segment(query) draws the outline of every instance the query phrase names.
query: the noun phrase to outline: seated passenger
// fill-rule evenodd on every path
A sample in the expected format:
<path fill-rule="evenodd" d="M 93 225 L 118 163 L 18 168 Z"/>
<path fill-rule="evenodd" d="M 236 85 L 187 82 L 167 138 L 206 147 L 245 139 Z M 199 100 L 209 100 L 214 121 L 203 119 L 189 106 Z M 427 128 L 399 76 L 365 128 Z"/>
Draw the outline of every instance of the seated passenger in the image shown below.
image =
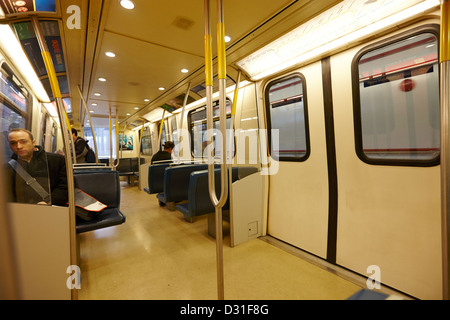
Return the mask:
<path fill-rule="evenodd" d="M 9 131 L 8 138 L 10 147 L 14 153 L 12 159 L 9 163 L 10 193 L 10 201 L 23 203 L 66 206 L 68 199 L 68 191 L 65 160 L 64 156 L 57 154 L 45 152 L 40 146 L 35 146 L 35 141 L 31 132 L 24 129 L 14 129 Z"/>
<path fill-rule="evenodd" d="M 174 142 L 170 141 L 168 141 L 162 146 L 164 147 L 164 151 L 159 151 L 154 155 L 153 156 L 151 160 L 151 164 L 154 164 L 154 162 L 159 161 L 168 160 L 172 160 L 171 154 L 175 146 Z"/>

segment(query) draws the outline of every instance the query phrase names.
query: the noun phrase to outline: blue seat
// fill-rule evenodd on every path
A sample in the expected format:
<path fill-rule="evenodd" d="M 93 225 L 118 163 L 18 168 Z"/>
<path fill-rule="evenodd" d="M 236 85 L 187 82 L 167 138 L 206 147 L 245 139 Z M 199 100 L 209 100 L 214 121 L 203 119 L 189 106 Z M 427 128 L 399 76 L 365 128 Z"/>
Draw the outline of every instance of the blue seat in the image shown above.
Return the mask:
<path fill-rule="evenodd" d="M 190 176 L 188 195 L 188 202 L 186 203 L 179 204 L 175 207 L 184 215 L 185 220 L 192 221 L 192 218 L 203 215 L 215 212 L 215 208 L 209 196 L 208 175 L 208 170 L 192 172 Z M 232 169 L 232 183 L 258 171 L 257 168 L 251 167 L 236 167 Z M 220 195 L 221 190 L 220 175 L 220 169 L 215 169 L 215 184 L 216 194 Z M 229 197 L 223 208 L 223 210 L 229 210 Z"/>
<path fill-rule="evenodd" d="M 348 300 L 385 300 L 390 297 L 386 294 L 379 292 L 371 290 L 366 289 L 362 289 L 347 299 Z"/>
<path fill-rule="evenodd" d="M 188 199 L 188 191 L 190 178 L 190 174 L 195 171 L 199 171 L 207 169 L 207 164 L 190 164 L 188 165 L 182 165 L 173 167 L 169 167 L 165 169 L 163 182 L 163 188 L 164 192 L 158 194 L 157 197 L 160 202 L 165 203 L 173 202 L 173 203 L 182 201 Z"/>
<path fill-rule="evenodd" d="M 126 221 L 126 217 L 120 210 L 120 179 L 118 171 L 99 171 L 97 172 L 74 172 L 74 183 L 75 187 L 90 195 L 107 206 L 108 207 L 103 210 L 91 221 L 84 221 L 77 218 L 76 229 L 77 234 L 122 224 Z"/>
<path fill-rule="evenodd" d="M 139 158 L 135 157 L 136 158 L 121 158 L 119 159 L 119 163 L 116 169 L 119 173 L 120 176 L 126 176 L 128 180 L 128 183 L 131 184 L 131 179 L 135 177 L 139 177 Z M 140 164 L 144 164 L 146 159 L 142 158 L 140 160 Z M 114 162 L 117 163 L 117 160 Z"/>
<path fill-rule="evenodd" d="M 145 191 L 149 194 L 156 194 L 164 191 L 163 185 L 165 169 L 171 166 L 175 166 L 171 163 L 163 163 L 161 164 L 157 164 L 151 165 L 149 166 L 148 175 L 148 188 L 144 188 L 144 192 Z"/>

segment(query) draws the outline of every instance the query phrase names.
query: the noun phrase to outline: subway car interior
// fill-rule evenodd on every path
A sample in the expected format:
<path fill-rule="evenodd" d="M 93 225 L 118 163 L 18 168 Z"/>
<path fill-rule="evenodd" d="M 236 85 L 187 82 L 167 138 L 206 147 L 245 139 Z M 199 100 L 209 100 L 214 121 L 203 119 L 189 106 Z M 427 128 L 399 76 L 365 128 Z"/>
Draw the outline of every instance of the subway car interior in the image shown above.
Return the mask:
<path fill-rule="evenodd" d="M 103 0 L 5 0 L 0 2 L 0 128 L 2 132 L 0 162 L 0 300 L 252 300 L 252 305 L 224 308 L 225 314 L 266 315 L 271 311 L 257 300 L 449 300 L 450 137 L 449 130 L 450 0 L 199 0 L 195 1 Z M 197 314 L 204 309 L 179 309 L 176 314 Z"/>

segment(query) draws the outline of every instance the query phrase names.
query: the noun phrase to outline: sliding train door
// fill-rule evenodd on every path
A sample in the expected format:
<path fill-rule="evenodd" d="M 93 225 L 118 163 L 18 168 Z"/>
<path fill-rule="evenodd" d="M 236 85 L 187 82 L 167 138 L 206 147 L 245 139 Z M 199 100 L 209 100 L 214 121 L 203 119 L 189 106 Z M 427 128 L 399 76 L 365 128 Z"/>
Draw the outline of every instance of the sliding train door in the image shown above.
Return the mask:
<path fill-rule="evenodd" d="M 442 299 L 440 191 L 440 171 L 439 162 L 440 140 L 438 41 L 438 29 L 426 26 L 388 36 L 365 45 L 332 56 L 330 60 L 331 67 L 335 132 L 338 191 L 337 247 L 337 264 L 380 281 L 384 285 L 390 286 L 421 299 Z"/>
<path fill-rule="evenodd" d="M 278 170 L 274 170 L 269 177 L 268 226 L 268 234 L 321 257 L 326 258 L 327 253 L 328 205 L 328 182 L 325 127 L 322 84 L 322 73 L 321 62 L 300 69 L 296 72 L 271 80 L 265 87 L 265 99 L 266 117 L 269 135 L 270 154 L 273 159 L 278 160 Z"/>
<path fill-rule="evenodd" d="M 269 176 L 267 233 L 272 236 L 348 269 L 421 299 L 442 299 L 442 270 L 440 187 L 440 115 L 438 50 L 439 46 L 439 28 L 435 25 L 422 23 L 336 54 L 286 75 L 270 80 L 265 86 L 266 119 L 271 157 L 278 160 L 278 170 Z"/>

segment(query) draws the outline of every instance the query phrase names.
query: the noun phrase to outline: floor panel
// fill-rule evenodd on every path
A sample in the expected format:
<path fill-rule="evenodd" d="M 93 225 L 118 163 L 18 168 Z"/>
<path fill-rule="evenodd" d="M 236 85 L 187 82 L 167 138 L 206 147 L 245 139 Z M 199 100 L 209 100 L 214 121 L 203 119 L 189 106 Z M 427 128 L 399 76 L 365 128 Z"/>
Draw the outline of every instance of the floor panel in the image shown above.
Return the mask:
<path fill-rule="evenodd" d="M 128 219 L 125 224 L 80 235 L 82 285 L 78 299 L 123 299 L 200 300 L 217 298 L 215 240 L 207 235 L 207 216 L 199 217 L 192 223 L 185 222 L 181 213 L 173 212 L 159 206 L 155 195 L 149 195 L 122 181 L 121 209 Z M 306 260 L 298 257 L 267 242 L 256 239 L 231 249 L 225 223 L 224 254 L 225 299 L 274 300 L 331 299 L 346 299 L 359 291 L 361 287 Z"/>

